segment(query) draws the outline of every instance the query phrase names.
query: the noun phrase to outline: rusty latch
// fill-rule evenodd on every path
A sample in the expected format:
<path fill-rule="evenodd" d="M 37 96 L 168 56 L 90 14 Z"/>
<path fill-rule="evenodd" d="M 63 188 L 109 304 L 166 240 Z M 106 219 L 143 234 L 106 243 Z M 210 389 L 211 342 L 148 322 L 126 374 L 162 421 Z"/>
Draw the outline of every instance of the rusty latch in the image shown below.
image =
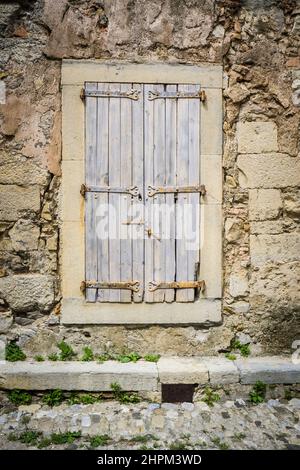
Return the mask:
<path fill-rule="evenodd" d="M 125 194 L 129 194 L 134 197 L 140 196 L 140 192 L 138 187 L 137 186 L 133 186 L 125 188 L 117 187 L 103 186 L 105 187 L 95 186 L 87 186 L 84 184 L 82 184 L 80 190 L 80 194 L 84 197 L 86 192 L 105 193 L 114 193 Z"/>
<path fill-rule="evenodd" d="M 187 186 L 172 186 L 156 187 L 149 185 L 148 188 L 148 197 L 152 197 L 156 194 L 175 193 L 173 194 L 184 193 L 200 193 L 201 196 L 204 196 L 206 194 L 206 190 L 205 185 Z"/>
<path fill-rule="evenodd" d="M 148 289 L 151 293 L 152 292 L 158 289 L 199 289 L 203 291 L 205 287 L 205 283 L 204 279 L 199 281 L 182 281 L 162 282 L 158 282 L 150 281 L 148 284 Z"/>
<path fill-rule="evenodd" d="M 102 281 L 104 282 L 92 281 L 82 281 L 81 286 L 81 291 L 84 292 L 87 288 L 104 289 L 121 289 L 130 290 L 134 292 L 138 292 L 140 288 L 140 282 L 138 281 L 122 281 L 110 282 Z"/>

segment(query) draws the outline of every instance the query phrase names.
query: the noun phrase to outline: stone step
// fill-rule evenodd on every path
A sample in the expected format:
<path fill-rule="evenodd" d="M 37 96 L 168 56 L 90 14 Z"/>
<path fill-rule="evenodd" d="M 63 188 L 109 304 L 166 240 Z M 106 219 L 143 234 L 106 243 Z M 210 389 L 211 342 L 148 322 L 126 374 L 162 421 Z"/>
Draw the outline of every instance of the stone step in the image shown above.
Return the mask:
<path fill-rule="evenodd" d="M 158 391 L 160 384 L 205 384 L 218 385 L 239 383 L 244 384 L 252 384 L 259 380 L 265 383 L 273 384 L 291 384 L 300 383 L 300 364 L 293 363 L 290 358 L 275 356 L 271 357 L 256 357 L 231 361 L 223 357 L 161 357 L 157 364 L 140 360 L 135 363 L 122 363 L 115 361 L 108 361 L 103 363 L 74 361 L 64 362 L 14 362 L 0 361 L 0 388 L 7 389 L 46 390 L 52 389 L 96 391 L 111 391 L 111 383 L 118 383 L 124 391 Z"/>
<path fill-rule="evenodd" d="M 0 365 L 0 387 L 6 389 L 47 390 L 53 389 L 72 390 L 95 391 L 111 391 L 111 383 L 118 383 L 123 390 L 140 391 L 156 391 L 158 382 L 157 365 L 153 363 L 142 361 L 135 363 L 122 363 L 115 361 L 107 361 L 101 364 L 94 362 L 85 362 L 75 361 L 57 362 L 45 361 L 41 363 L 23 361 L 25 362 L 2 362 Z"/>

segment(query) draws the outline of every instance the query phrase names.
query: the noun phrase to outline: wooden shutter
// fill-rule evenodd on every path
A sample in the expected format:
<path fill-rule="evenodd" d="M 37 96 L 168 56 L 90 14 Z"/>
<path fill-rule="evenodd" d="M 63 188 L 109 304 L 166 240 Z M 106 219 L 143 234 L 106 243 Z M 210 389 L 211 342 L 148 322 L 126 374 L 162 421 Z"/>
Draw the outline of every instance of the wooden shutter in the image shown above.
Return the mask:
<path fill-rule="evenodd" d="M 86 112 L 86 180 L 85 184 L 86 216 L 86 299 L 91 302 L 121 302 L 142 301 L 144 269 L 143 270 L 144 252 L 143 231 L 140 229 L 140 239 L 134 240 L 126 236 L 128 232 L 139 228 L 130 223 L 132 219 L 131 206 L 138 199 L 127 193 L 113 192 L 116 188 L 120 190 L 137 187 L 139 193 L 143 191 L 143 110 L 142 85 L 124 84 L 87 83 L 85 88 Z M 138 281 L 140 285 L 139 292 L 123 289 L 116 289 L 87 287 L 92 284 L 126 282 Z M 106 223 L 110 232 L 114 226 L 116 230 L 116 237 L 109 238 L 97 237 L 97 228 L 102 223 Z M 97 215 L 98 204 L 109 205 L 108 217 L 103 217 L 103 222 Z M 126 93 L 130 94 L 133 88 L 138 99 L 126 98 Z M 99 188 L 106 191 L 98 192 Z M 103 226 L 103 233 L 107 229 Z"/>
<path fill-rule="evenodd" d="M 156 289 L 153 293 L 148 289 L 149 283 L 193 281 L 197 280 L 197 274 L 199 263 L 199 247 L 189 250 L 188 235 L 194 230 L 200 215 L 194 211 L 190 212 L 186 206 L 187 202 L 197 210 L 200 206 L 200 193 L 181 193 L 179 189 L 194 186 L 200 186 L 200 108 L 201 102 L 199 98 L 174 98 L 175 93 L 190 94 L 199 92 L 199 86 L 193 85 L 144 85 L 145 119 L 144 131 L 145 137 L 145 187 L 163 188 L 178 187 L 178 194 L 166 193 L 156 194 L 151 198 L 146 191 L 145 214 L 154 214 L 146 223 L 151 229 L 151 234 L 145 241 L 145 302 L 183 302 L 194 301 L 196 289 Z M 169 210 L 175 216 L 166 217 Z M 182 221 L 181 214 L 185 214 L 186 220 Z M 179 233 L 184 228 L 183 238 Z M 170 236 L 165 237 L 167 228 Z M 158 96 L 149 100 L 149 96 Z M 156 207 L 162 205 L 162 210 Z M 170 224 L 165 226 L 168 219 Z"/>
<path fill-rule="evenodd" d="M 188 245 L 189 234 L 199 225 L 200 192 L 182 191 L 183 188 L 200 187 L 200 110 L 201 102 L 197 94 L 201 87 L 194 85 L 153 85 L 88 83 L 85 88 L 86 110 L 86 179 L 85 183 L 86 221 L 86 299 L 91 302 L 175 302 L 191 302 L 195 300 L 195 288 L 168 288 L 168 283 L 196 281 L 199 267 L 199 245 L 191 250 Z M 116 237 L 105 239 L 97 237 L 97 226 L 102 223 L 97 214 L 98 205 L 108 203 L 110 208 L 106 223 L 117 228 Z M 103 288 L 105 283 L 134 282 L 139 282 L 139 291 Z M 120 190 L 137 186 L 140 197 L 139 213 L 136 218 L 131 210 L 138 197 L 128 193 L 114 192 L 116 188 Z M 134 231 L 140 234 L 139 238 L 123 237 L 126 231 Z M 187 203 L 197 209 L 191 213 L 185 208 Z M 189 216 L 182 222 L 182 212 Z M 170 188 L 177 188 L 177 192 L 169 192 Z M 160 191 L 152 195 L 151 189 Z M 180 233 L 184 227 L 184 238 Z M 172 215 L 168 218 L 170 210 Z"/>

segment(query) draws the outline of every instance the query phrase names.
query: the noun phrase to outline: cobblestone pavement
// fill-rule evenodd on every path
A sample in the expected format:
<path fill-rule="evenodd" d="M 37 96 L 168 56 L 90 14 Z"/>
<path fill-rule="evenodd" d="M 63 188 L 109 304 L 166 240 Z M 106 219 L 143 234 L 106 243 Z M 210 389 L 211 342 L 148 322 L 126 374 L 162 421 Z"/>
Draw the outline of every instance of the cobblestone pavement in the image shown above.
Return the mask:
<path fill-rule="evenodd" d="M 127 406 L 114 401 L 107 401 L 90 405 L 70 405 L 65 404 L 52 408 L 38 404 L 23 406 L 11 411 L 2 410 L 0 417 L 0 449 L 31 449 L 36 448 L 61 449 L 84 449 L 88 448 L 111 449 L 258 449 L 300 449 L 300 400 L 295 398 L 283 404 L 278 400 L 273 400 L 257 405 L 246 403 L 243 399 L 229 400 L 209 406 L 205 402 L 173 404 L 142 403 Z"/>

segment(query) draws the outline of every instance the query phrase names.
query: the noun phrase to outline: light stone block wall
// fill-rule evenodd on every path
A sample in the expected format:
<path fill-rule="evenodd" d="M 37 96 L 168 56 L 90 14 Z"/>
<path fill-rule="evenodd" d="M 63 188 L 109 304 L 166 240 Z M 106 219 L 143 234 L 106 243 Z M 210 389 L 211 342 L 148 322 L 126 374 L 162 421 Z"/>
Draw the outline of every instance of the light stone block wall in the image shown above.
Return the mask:
<path fill-rule="evenodd" d="M 262 153 L 278 151 L 277 128 L 276 124 L 272 121 L 268 122 L 239 122 L 237 125 L 237 133 L 238 153 Z"/>
<path fill-rule="evenodd" d="M 58 342 L 64 338 L 80 356 L 84 346 L 89 345 L 95 352 L 135 350 L 142 354 L 151 353 L 186 355 L 216 355 L 230 350 L 231 341 L 245 334 L 252 354 L 291 354 L 293 341 L 299 339 L 299 317 L 300 299 L 298 281 L 300 276 L 299 243 L 300 199 L 299 108 L 300 61 L 295 52 L 299 45 L 299 10 L 292 1 L 267 3 L 248 0 L 242 2 L 194 2 L 193 7 L 184 2 L 157 1 L 154 6 L 152 2 L 108 2 L 93 12 L 85 0 L 77 3 L 36 0 L 28 13 L 20 1 L 0 4 L 0 24 L 3 24 L 1 81 L 6 87 L 5 103 L 0 105 L 1 144 L 0 170 L 0 341 L 17 341 L 29 357 L 56 352 Z M 83 202 L 74 186 L 83 177 L 84 151 L 83 104 L 79 98 L 80 89 L 95 59 L 116 64 L 113 80 L 118 82 L 129 76 L 136 64 L 146 64 L 152 75 L 160 65 L 159 81 L 170 79 L 169 64 L 194 81 L 204 82 L 198 65 L 205 66 L 207 103 L 201 109 L 201 151 L 204 156 L 200 166 L 203 181 L 209 189 L 206 199 L 206 214 L 215 221 L 205 229 L 206 247 L 201 254 L 201 272 L 209 279 L 206 303 L 202 303 L 201 326 L 183 326 L 185 313 L 167 308 L 166 315 L 179 323 L 175 326 L 165 325 L 156 319 L 151 325 L 139 323 L 138 327 L 114 324 L 96 325 L 92 323 L 94 313 L 88 310 L 89 324 L 69 305 L 68 314 L 75 324 L 63 325 L 61 321 L 61 305 L 62 291 L 75 299 L 80 295 L 79 284 L 84 277 L 83 238 L 77 227 L 83 217 Z M 72 74 L 72 86 L 66 83 L 69 65 L 61 72 L 62 60 L 83 60 L 80 72 Z M 212 72 L 217 66 L 225 72 L 216 78 Z M 67 186 L 72 196 L 61 199 Z M 213 314 L 211 306 L 215 301 L 218 305 Z M 223 134 L 215 131 L 223 125 Z M 223 276 L 215 276 L 215 271 L 222 272 Z M 61 96 L 61 80 L 65 86 Z M 61 108 L 68 110 L 62 117 Z"/>

